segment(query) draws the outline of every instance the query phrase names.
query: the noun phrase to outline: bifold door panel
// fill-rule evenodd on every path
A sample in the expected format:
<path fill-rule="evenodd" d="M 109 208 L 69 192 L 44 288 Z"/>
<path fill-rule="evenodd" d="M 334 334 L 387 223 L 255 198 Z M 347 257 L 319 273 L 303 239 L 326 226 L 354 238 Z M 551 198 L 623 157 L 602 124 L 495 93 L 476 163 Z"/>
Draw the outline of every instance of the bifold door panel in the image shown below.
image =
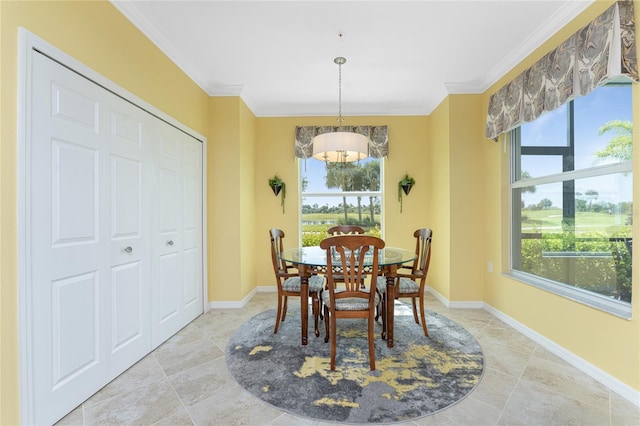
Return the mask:
<path fill-rule="evenodd" d="M 32 390 L 35 424 L 46 424 L 55 422 L 203 312 L 202 143 L 149 113 L 34 50 L 29 90 L 28 129 L 26 155 L 27 259 L 26 263 L 31 325 L 27 348 L 32 355 Z"/>

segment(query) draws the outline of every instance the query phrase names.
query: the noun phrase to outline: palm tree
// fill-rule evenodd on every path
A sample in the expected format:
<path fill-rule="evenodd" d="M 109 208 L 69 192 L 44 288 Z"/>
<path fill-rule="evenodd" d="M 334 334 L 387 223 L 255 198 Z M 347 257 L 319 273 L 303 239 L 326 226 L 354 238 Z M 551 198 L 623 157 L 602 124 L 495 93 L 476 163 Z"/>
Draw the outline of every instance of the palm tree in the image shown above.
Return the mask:
<path fill-rule="evenodd" d="M 626 120 L 613 120 L 606 123 L 598 129 L 598 136 L 611 132 L 615 135 L 608 143 L 606 147 L 603 149 L 594 153 L 595 156 L 602 160 L 611 159 L 619 161 L 626 161 L 632 159 L 633 145 L 633 122 Z"/>
<path fill-rule="evenodd" d="M 364 164 L 364 173 L 363 190 L 374 191 L 378 191 L 380 187 L 380 162 L 377 160 L 373 160 Z M 369 197 L 370 200 L 369 207 L 371 223 L 375 223 L 375 219 L 374 196 Z"/>
<path fill-rule="evenodd" d="M 326 162 L 326 184 L 327 188 L 339 188 L 344 192 L 353 190 L 353 179 L 355 171 L 355 163 L 338 163 Z M 343 194 L 343 204 L 342 202 L 345 224 L 348 220 L 348 207 L 346 198 Z"/>
<path fill-rule="evenodd" d="M 327 163 L 326 168 L 327 172 L 326 177 L 326 184 L 327 188 L 339 188 L 343 191 L 375 191 L 379 190 L 379 184 L 380 168 L 379 161 L 369 161 L 363 164 L 359 163 Z M 361 196 L 357 196 L 358 223 L 362 224 L 362 213 Z M 371 221 L 373 224 L 375 215 L 374 204 L 374 197 L 370 197 L 370 211 Z M 347 223 L 348 217 L 348 207 L 345 195 L 343 198 L 343 207 L 345 223 Z"/>

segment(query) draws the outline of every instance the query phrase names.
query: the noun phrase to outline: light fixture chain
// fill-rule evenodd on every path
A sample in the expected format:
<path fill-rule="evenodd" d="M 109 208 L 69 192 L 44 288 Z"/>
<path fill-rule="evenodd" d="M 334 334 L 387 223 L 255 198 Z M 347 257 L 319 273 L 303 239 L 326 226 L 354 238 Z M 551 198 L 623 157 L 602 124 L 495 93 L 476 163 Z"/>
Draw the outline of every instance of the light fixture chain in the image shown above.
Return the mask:
<path fill-rule="evenodd" d="M 338 122 L 341 127 L 343 121 L 341 104 L 342 100 L 341 92 L 341 88 L 342 72 L 341 74 L 342 63 L 339 63 L 339 111 Z"/>
<path fill-rule="evenodd" d="M 335 58 L 334 59 L 334 63 L 338 65 L 339 69 L 339 109 L 338 122 L 339 126 L 342 126 L 343 119 L 342 116 L 342 65 L 346 62 L 346 58 L 342 57 L 337 57 Z"/>

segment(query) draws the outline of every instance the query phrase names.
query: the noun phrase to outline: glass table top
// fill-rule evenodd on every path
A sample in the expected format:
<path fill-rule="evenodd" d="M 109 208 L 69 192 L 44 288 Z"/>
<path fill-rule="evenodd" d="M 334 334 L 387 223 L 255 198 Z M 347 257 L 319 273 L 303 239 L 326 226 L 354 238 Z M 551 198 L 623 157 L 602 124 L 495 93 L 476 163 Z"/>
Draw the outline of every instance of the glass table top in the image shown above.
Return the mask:
<path fill-rule="evenodd" d="M 318 246 L 305 247 L 291 248 L 283 250 L 281 257 L 285 261 L 293 263 L 319 267 L 326 266 L 327 262 L 326 251 Z M 416 252 L 394 247 L 385 247 L 379 251 L 379 266 L 386 266 L 396 264 L 400 264 L 413 261 L 416 257 Z M 371 265 L 373 257 L 371 255 L 365 255 L 365 265 Z"/>

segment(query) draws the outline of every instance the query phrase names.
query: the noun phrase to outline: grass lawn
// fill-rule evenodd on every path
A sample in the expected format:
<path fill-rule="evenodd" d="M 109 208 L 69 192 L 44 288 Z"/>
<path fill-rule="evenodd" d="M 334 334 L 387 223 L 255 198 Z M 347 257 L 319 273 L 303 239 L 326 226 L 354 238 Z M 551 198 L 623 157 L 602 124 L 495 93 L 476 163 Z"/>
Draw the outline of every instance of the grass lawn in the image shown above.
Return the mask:
<path fill-rule="evenodd" d="M 604 213 L 584 212 L 576 212 L 576 229 L 577 233 L 599 231 L 615 232 L 627 228 L 624 223 L 624 216 L 620 215 Z M 562 214 L 562 210 L 558 208 L 541 210 L 533 210 L 523 209 L 522 214 L 522 230 L 528 232 L 534 231 L 561 232 Z"/>

